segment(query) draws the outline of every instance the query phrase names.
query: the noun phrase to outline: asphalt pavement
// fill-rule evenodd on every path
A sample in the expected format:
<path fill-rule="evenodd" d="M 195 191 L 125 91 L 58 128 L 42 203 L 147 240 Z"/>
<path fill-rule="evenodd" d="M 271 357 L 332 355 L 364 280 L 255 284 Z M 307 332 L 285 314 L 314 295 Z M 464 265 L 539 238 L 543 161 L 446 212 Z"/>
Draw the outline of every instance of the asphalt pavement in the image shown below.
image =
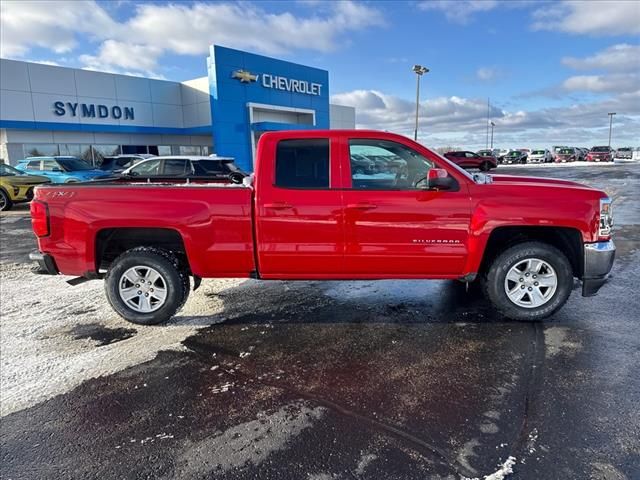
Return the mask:
<path fill-rule="evenodd" d="M 150 358 L 108 374 L 96 374 L 52 391 L 39 402 L 16 403 L 1 419 L 1 479 L 312 479 L 460 479 L 464 478 L 563 479 L 640 479 L 640 297 L 636 289 L 640 266 L 640 164 L 581 167 L 499 167 L 497 173 L 549 176 L 579 181 L 608 191 L 614 199 L 615 241 L 619 250 L 611 279 L 596 298 L 582 298 L 577 284 L 565 308 L 542 323 L 513 322 L 499 316 L 482 297 L 477 287 L 449 281 L 312 282 L 239 282 L 222 289 L 212 280 L 189 299 L 217 311 L 209 315 L 205 308 L 173 320 L 193 327 L 178 348 L 158 348 Z M 138 328 L 100 310 L 84 309 L 73 327 L 58 335 L 65 343 L 83 342 L 83 355 L 146 341 L 144 337 L 170 331 L 172 325 Z M 33 246 L 25 206 L 0 218 L 2 280 L 0 291 L 16 292 L 10 280 Z M 6 318 L 29 322 L 32 307 L 11 297 L 13 305 L 2 304 L 2 327 L 6 330 Z M 39 377 L 40 385 L 55 387 L 61 372 Z M 28 338 L 37 345 L 47 339 L 40 330 Z M 109 360 L 96 355 L 85 367 L 90 368 Z M 5 376 L 19 384 L 19 373 Z M 46 322 L 47 314 L 39 311 L 37 319 Z"/>

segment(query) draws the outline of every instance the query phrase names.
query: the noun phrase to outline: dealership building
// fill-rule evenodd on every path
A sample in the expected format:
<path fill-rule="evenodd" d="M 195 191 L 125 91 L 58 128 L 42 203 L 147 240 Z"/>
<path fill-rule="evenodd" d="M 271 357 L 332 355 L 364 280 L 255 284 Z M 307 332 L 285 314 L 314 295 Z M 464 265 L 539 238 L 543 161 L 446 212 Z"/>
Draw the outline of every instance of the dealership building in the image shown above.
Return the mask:
<path fill-rule="evenodd" d="M 144 153 L 159 155 L 204 155 L 215 154 L 234 157 L 241 168 L 251 171 L 258 137 L 264 132 L 299 129 L 355 128 L 355 108 L 330 104 L 328 71 L 214 45 L 207 60 L 207 76 L 183 82 L 177 82 L 91 71 L 4 59 L 0 59 L 0 158 L 11 165 L 28 156 L 49 155 L 73 155 L 97 163 L 106 155 Z"/>

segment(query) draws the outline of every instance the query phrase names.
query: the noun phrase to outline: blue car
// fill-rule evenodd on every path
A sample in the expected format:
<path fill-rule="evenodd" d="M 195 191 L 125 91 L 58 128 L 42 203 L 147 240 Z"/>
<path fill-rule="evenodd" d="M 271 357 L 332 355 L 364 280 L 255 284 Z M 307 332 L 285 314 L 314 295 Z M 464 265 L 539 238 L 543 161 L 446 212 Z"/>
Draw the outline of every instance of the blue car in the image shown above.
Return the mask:
<path fill-rule="evenodd" d="M 49 157 L 30 157 L 19 161 L 16 168 L 27 174 L 45 176 L 50 179 L 52 183 L 67 183 L 82 182 L 99 179 L 113 178 L 112 176 L 99 169 L 94 168 L 87 162 L 79 158 L 68 156 L 53 156 Z"/>

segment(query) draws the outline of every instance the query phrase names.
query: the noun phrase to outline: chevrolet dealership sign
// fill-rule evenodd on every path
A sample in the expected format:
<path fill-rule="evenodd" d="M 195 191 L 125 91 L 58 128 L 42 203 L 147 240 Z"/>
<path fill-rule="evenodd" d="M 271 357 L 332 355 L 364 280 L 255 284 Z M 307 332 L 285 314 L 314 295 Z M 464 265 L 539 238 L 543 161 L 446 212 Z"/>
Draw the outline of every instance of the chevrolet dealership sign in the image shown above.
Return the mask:
<path fill-rule="evenodd" d="M 232 73 L 232 78 L 237 79 L 242 83 L 258 82 L 261 75 L 261 82 L 262 87 L 267 88 L 317 96 L 321 95 L 322 84 L 310 82 L 305 80 L 291 79 L 286 77 L 269 74 L 258 75 L 244 70 L 237 70 Z"/>

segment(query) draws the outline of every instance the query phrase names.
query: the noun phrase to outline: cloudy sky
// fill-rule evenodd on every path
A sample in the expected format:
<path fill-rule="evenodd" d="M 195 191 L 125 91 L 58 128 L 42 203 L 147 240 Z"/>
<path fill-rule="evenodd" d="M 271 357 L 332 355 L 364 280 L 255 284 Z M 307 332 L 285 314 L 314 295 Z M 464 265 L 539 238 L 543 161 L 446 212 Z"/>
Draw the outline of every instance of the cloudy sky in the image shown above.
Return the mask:
<path fill-rule="evenodd" d="M 640 146 L 640 1 L 518 1 L 484 0 L 385 2 L 330 1 L 250 2 L 25 1 L 3 0 L 0 4 L 0 56 L 10 58 L 181 81 L 206 75 L 207 46 L 214 43 L 327 69 L 330 73 L 330 88 L 333 102 L 357 107 L 357 127 L 381 129 L 412 135 L 415 106 L 415 77 L 410 67 L 417 62 L 432 69 L 423 77 L 420 114 L 420 141 L 432 146 L 485 147 L 486 138 L 487 98 L 491 99 L 490 115 L 495 124 L 495 146 L 529 147 L 568 144 L 587 147 L 608 142 L 608 112 L 616 112 L 613 144 Z"/>

